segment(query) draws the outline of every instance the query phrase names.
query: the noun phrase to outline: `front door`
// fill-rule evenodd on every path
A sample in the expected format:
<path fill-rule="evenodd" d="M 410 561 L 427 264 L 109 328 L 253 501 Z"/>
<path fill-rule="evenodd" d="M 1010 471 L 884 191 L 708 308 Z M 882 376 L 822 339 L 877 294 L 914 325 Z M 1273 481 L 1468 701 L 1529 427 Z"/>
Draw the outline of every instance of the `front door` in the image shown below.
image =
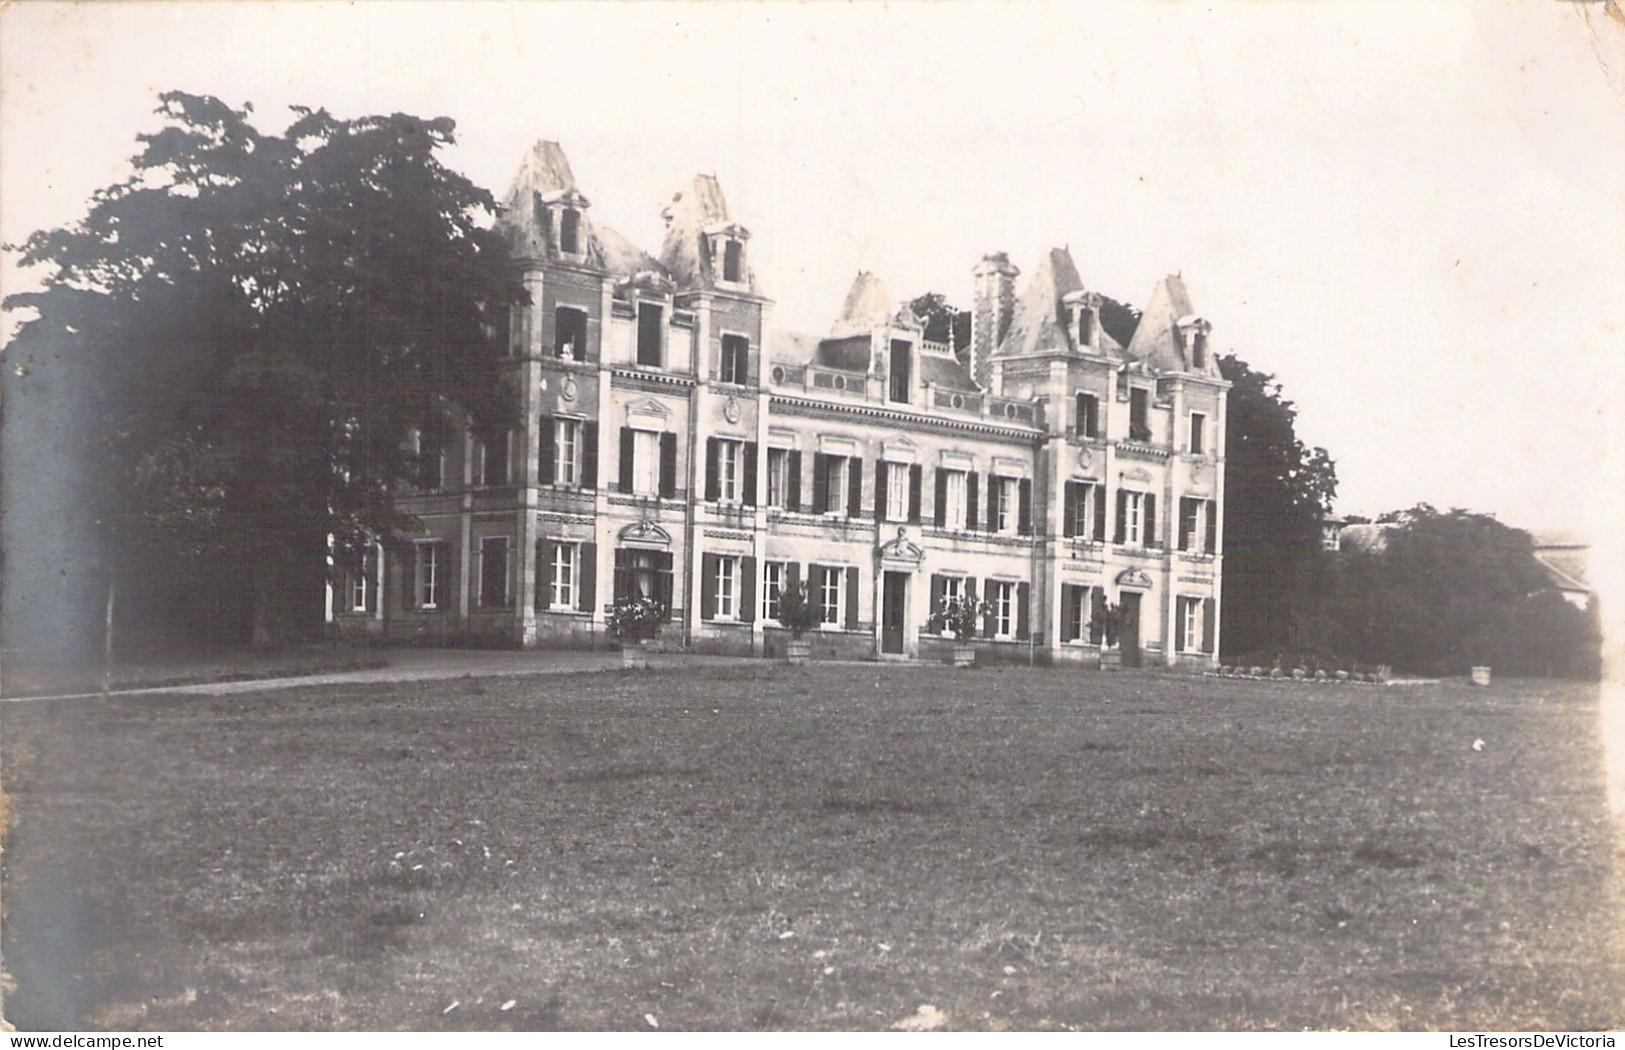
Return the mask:
<path fill-rule="evenodd" d="M 1142 666 L 1140 643 L 1140 622 L 1141 594 L 1124 591 L 1120 598 L 1120 604 L 1124 612 L 1124 622 L 1120 636 L 1120 644 L 1123 667 L 1138 667 Z"/>
<path fill-rule="evenodd" d="M 906 602 L 908 574 L 900 572 L 887 571 L 884 575 L 882 630 L 882 653 L 902 655 L 905 651 L 905 636 Z"/>

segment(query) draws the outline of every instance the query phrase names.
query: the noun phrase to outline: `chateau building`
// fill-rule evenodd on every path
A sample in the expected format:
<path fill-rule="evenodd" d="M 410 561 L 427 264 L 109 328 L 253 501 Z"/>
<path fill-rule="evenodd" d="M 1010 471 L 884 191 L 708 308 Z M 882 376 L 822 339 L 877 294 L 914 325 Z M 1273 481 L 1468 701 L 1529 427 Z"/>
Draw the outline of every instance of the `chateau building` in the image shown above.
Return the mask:
<path fill-rule="evenodd" d="M 508 348 L 523 421 L 503 442 L 466 437 L 440 453 L 426 449 L 423 486 L 399 498 L 425 531 L 375 550 L 365 569 L 334 588 L 332 617 L 341 633 L 444 644 L 585 647 L 605 644 L 605 610 L 618 595 L 652 595 L 671 609 L 663 637 L 703 653 L 780 654 L 789 635 L 777 622 L 780 589 L 805 581 L 824 622 L 811 634 L 815 656 L 943 659 L 951 640 L 926 628 L 930 612 L 948 595 L 986 599 L 978 659 L 1049 663 L 1099 658 L 1099 609 L 1108 601 L 1127 610 L 1123 662 L 1206 668 L 1216 661 L 1221 570 L 1225 392 L 1204 320 L 1195 314 L 1179 276 L 1159 281 L 1126 348 L 1101 326 L 1101 296 L 1085 286 L 1067 250 L 1050 250 L 1018 290 L 1019 269 L 1000 253 L 975 266 L 972 335 L 967 348 L 925 340 L 923 322 L 893 301 L 875 275 L 859 273 L 827 334 L 779 333 L 750 265 L 750 231 L 730 214 L 716 178 L 701 175 L 666 208 L 664 245 L 654 258 L 595 220 L 558 144 L 542 141 L 525 157 L 499 219 L 531 299 L 513 318 Z"/>

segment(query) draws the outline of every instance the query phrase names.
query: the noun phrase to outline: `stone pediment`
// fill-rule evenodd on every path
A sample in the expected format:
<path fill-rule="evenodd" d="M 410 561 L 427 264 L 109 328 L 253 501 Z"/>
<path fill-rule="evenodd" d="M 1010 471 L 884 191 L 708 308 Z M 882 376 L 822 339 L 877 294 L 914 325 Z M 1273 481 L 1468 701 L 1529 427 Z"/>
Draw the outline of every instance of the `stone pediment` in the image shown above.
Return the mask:
<path fill-rule="evenodd" d="M 618 534 L 619 541 L 624 545 L 655 547 L 671 547 L 671 536 L 667 531 L 657 524 L 647 521 L 638 521 L 624 527 Z"/>
<path fill-rule="evenodd" d="M 908 539 L 906 526 L 899 526 L 895 538 L 883 544 L 878 548 L 877 555 L 881 562 L 902 563 L 917 566 L 923 560 L 924 550 Z"/>
<path fill-rule="evenodd" d="M 1115 581 L 1120 587 L 1125 587 L 1149 590 L 1153 585 L 1150 576 L 1143 570 L 1135 567 L 1131 567 L 1122 571 L 1116 576 Z"/>

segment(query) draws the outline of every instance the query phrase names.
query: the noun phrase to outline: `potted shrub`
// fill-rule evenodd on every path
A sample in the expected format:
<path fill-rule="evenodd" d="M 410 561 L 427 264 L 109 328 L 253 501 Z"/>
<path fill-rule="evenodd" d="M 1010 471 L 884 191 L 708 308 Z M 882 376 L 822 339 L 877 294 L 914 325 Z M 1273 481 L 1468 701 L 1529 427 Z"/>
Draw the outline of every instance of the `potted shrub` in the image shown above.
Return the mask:
<path fill-rule="evenodd" d="M 1122 665 L 1122 655 L 1119 643 L 1122 630 L 1127 626 L 1128 614 L 1122 605 L 1108 603 L 1097 608 L 1090 626 L 1091 630 L 1096 626 L 1101 627 L 1102 641 L 1100 652 L 1102 669 L 1118 670 Z"/>
<path fill-rule="evenodd" d="M 792 633 L 786 647 L 786 660 L 793 665 L 803 665 L 809 660 L 811 643 L 804 636 L 805 632 L 818 626 L 822 618 L 822 612 L 810 599 L 805 582 L 780 589 L 778 622 Z"/>
<path fill-rule="evenodd" d="M 975 650 L 971 642 L 979 624 L 988 611 L 988 603 L 968 596 L 956 596 L 943 599 L 938 609 L 927 620 L 927 630 L 939 633 L 946 629 L 953 633 L 955 640 L 952 652 L 952 664 L 956 667 L 967 667 L 974 664 Z"/>
<path fill-rule="evenodd" d="M 606 627 L 621 642 L 622 664 L 624 668 L 644 668 L 648 667 L 646 645 L 656 637 L 667 614 L 664 604 L 654 599 L 645 597 L 622 597 L 615 601 L 606 617 Z"/>

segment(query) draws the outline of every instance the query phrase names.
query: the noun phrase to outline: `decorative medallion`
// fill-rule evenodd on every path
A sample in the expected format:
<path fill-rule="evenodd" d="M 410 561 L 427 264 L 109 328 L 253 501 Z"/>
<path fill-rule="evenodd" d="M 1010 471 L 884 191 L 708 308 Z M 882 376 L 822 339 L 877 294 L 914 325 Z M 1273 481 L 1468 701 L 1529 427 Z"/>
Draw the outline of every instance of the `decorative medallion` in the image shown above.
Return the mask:
<path fill-rule="evenodd" d="M 1206 464 L 1202 461 L 1198 460 L 1191 463 L 1190 474 L 1193 482 L 1198 483 L 1205 481 L 1206 475 Z"/>
<path fill-rule="evenodd" d="M 724 417 L 731 424 L 738 423 L 741 415 L 741 411 L 740 406 L 736 398 L 730 396 L 724 406 Z"/>
<path fill-rule="evenodd" d="M 560 390 L 560 395 L 563 400 L 567 402 L 573 402 L 576 398 L 578 394 L 578 390 L 576 382 L 572 376 L 566 375 L 563 380 Z"/>
<path fill-rule="evenodd" d="M 1092 468 L 1093 464 L 1093 454 L 1091 448 L 1087 446 L 1083 446 L 1079 450 L 1077 458 L 1078 465 L 1081 469 L 1088 470 Z"/>

